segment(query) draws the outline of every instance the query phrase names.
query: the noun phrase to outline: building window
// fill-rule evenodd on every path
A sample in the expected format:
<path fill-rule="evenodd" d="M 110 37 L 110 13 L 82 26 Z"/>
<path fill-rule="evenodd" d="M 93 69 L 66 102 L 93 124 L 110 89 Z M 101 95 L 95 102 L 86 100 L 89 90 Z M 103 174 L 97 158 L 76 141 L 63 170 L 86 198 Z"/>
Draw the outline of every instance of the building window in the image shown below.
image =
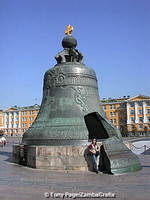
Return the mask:
<path fill-rule="evenodd" d="M 135 122 L 135 118 L 133 117 L 131 117 L 131 122 Z"/>
<path fill-rule="evenodd" d="M 26 115 L 26 112 L 24 111 L 22 111 L 22 115 Z"/>
<path fill-rule="evenodd" d="M 130 103 L 130 107 L 134 107 L 134 103 Z"/>
<path fill-rule="evenodd" d="M 116 112 L 110 112 L 110 116 L 116 116 Z"/>
<path fill-rule="evenodd" d="M 126 108 L 126 104 L 121 104 L 120 107 L 122 108 Z"/>
<path fill-rule="evenodd" d="M 113 119 L 110 119 L 110 122 L 113 123 Z"/>
<path fill-rule="evenodd" d="M 130 126 L 133 128 L 131 129 L 135 131 L 136 130 L 136 126 L 134 124 Z"/>
<path fill-rule="evenodd" d="M 146 105 L 149 106 L 150 106 L 150 101 L 146 101 Z"/>
<path fill-rule="evenodd" d="M 106 110 L 106 106 L 103 106 L 103 109 Z"/>
<path fill-rule="evenodd" d="M 25 127 L 25 123 L 24 124 L 23 122 L 22 127 Z"/>
<path fill-rule="evenodd" d="M 26 117 L 22 117 L 22 121 L 26 121 Z"/>
<path fill-rule="evenodd" d="M 138 106 L 142 107 L 141 106 L 144 104 L 142 102 L 138 102 Z"/>
<path fill-rule="evenodd" d="M 147 114 L 150 114 L 150 109 L 147 109 Z"/>
<path fill-rule="evenodd" d="M 134 112 L 134 110 L 130 110 L 130 115 L 134 115 L 135 110 Z"/>
<path fill-rule="evenodd" d="M 20 127 L 19 126 L 19 124 L 16 124 L 16 128 Z"/>
<path fill-rule="evenodd" d="M 138 110 L 138 114 L 141 115 L 142 115 L 142 110 L 140 110 L 142 109 Z"/>
<path fill-rule="evenodd" d="M 113 109 L 113 107 L 114 106 L 110 105 L 110 109 Z"/>
<path fill-rule="evenodd" d="M 14 126 L 14 124 L 11 124 L 12 129 Z"/>
<path fill-rule="evenodd" d="M 30 111 L 30 113 L 29 111 L 30 115 L 34 114 L 34 111 Z"/>
<path fill-rule="evenodd" d="M 116 105 L 110 105 L 110 109 L 116 109 Z"/>
<path fill-rule="evenodd" d="M 8 123 L 7 125 L 6 125 L 8 129 L 9 127 Z"/>
<path fill-rule="evenodd" d="M 148 122 L 150 122 L 150 117 L 147 117 Z"/>
<path fill-rule="evenodd" d="M 139 117 L 139 122 L 143 122 L 143 117 Z"/>
<path fill-rule="evenodd" d="M 143 124 L 140 124 L 139 127 L 139 129 L 142 129 L 143 128 Z"/>
<path fill-rule="evenodd" d="M 114 124 L 116 124 L 116 119 L 113 120 Z"/>
<path fill-rule="evenodd" d="M 13 116 L 14 116 L 14 112 L 9 113 Z"/>

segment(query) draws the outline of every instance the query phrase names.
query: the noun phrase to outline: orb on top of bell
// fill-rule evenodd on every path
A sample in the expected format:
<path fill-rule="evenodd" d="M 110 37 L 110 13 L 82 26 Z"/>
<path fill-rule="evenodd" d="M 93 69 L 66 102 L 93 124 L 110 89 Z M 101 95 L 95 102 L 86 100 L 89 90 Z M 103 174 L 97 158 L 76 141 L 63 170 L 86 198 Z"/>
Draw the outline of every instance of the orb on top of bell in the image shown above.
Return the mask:
<path fill-rule="evenodd" d="M 66 28 L 66 30 L 64 32 L 66 36 L 63 38 L 62 43 L 63 48 L 76 48 L 77 44 L 77 41 L 71 34 L 74 28 L 72 27 L 74 26 L 68 25 Z"/>

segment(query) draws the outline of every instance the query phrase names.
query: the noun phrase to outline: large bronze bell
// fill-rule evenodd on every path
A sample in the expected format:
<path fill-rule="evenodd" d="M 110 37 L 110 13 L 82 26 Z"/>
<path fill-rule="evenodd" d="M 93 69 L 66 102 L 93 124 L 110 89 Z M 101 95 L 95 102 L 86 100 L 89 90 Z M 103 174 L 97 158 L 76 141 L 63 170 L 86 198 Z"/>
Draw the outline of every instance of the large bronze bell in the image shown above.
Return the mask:
<path fill-rule="evenodd" d="M 85 115 L 91 112 L 95 112 L 100 111 L 100 102 L 98 92 L 97 79 L 94 70 L 82 64 L 82 60 L 83 56 L 79 51 L 75 49 L 77 42 L 72 36 L 68 35 L 63 39 L 62 43 L 64 50 L 56 55 L 57 64 L 46 72 L 44 78 L 43 97 L 41 107 L 37 117 L 35 121 L 29 129 L 24 133 L 23 138 L 23 144 L 50 145 L 70 145 L 75 144 L 79 145 L 87 142 L 89 135 L 87 128 L 84 121 L 84 115 Z"/>
<path fill-rule="evenodd" d="M 138 158 L 123 144 L 121 135 L 119 130 L 112 125 L 106 118 L 100 106 L 100 100 L 98 92 L 98 87 L 96 75 L 93 69 L 86 66 L 82 63 L 83 55 L 76 49 L 77 43 L 76 39 L 70 35 L 71 28 L 68 35 L 62 41 L 63 50 L 55 56 L 57 64 L 46 72 L 44 77 L 43 96 L 41 107 L 36 119 L 30 128 L 23 134 L 22 144 L 28 147 L 29 146 L 35 145 L 35 147 L 40 146 L 57 146 L 57 148 L 61 146 L 81 146 L 88 143 L 88 140 L 94 138 L 102 140 L 103 148 L 101 155 L 103 154 L 100 164 L 101 170 L 106 164 L 106 167 L 110 166 L 110 170 L 114 173 L 122 173 L 141 169 L 141 167 Z M 51 166 L 52 169 L 56 169 L 55 166 Z M 72 154 L 77 157 L 75 153 Z M 82 165 L 80 162 L 78 164 Z M 55 161 L 57 161 L 57 157 Z M 60 148 L 59 153 L 60 155 Z"/>

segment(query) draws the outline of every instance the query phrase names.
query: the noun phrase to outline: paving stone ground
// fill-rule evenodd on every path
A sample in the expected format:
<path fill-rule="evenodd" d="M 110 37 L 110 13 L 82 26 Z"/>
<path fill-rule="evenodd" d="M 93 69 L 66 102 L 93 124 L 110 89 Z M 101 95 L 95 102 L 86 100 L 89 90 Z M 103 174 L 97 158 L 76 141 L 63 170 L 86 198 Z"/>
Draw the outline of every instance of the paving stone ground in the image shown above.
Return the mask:
<path fill-rule="evenodd" d="M 55 171 L 39 170 L 17 165 L 12 163 L 11 160 L 12 144 L 14 143 L 15 139 L 9 142 L 3 150 L 0 146 L 0 200 L 40 200 L 53 199 L 44 197 L 44 192 L 56 192 L 63 193 L 67 192 L 71 193 L 84 192 L 88 193 L 91 192 L 97 193 L 102 192 L 111 192 L 117 194 L 115 199 L 120 200 L 132 199 L 133 200 L 150 200 L 150 155 L 139 155 L 143 169 L 137 172 L 121 175 L 117 175 L 96 174 L 92 172 L 60 171 Z M 101 198 L 82 198 L 85 199 L 103 199 Z M 64 198 L 67 199 L 72 199 L 70 198 Z M 76 199 L 81 199 L 80 197 Z M 54 198 L 59 199 L 61 198 Z"/>

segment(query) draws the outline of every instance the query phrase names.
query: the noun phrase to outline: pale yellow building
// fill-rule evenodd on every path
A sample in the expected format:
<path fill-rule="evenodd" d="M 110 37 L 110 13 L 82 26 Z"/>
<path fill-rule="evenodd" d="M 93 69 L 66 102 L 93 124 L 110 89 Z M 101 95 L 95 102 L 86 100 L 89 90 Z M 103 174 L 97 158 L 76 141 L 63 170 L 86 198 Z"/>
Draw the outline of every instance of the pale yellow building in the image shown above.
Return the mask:
<path fill-rule="evenodd" d="M 126 132 L 127 117 L 126 106 L 125 100 L 128 98 L 121 98 L 119 99 L 108 99 L 102 100 L 102 107 L 105 113 L 107 118 L 109 119 L 111 123 L 121 130 L 122 132 Z"/>
<path fill-rule="evenodd" d="M 0 128 L 4 127 L 3 126 L 3 110 L 0 110 Z"/>
<path fill-rule="evenodd" d="M 0 135 L 3 134 L 4 120 L 3 114 L 3 110 L 0 110 Z"/>
<path fill-rule="evenodd" d="M 150 132 L 150 97 L 148 96 L 141 95 L 137 95 L 137 96 L 131 98 L 127 100 L 126 105 L 127 103 L 127 124 L 128 132 L 130 132 L 134 134 L 138 133 L 141 135 L 145 135 L 145 134 Z"/>
<path fill-rule="evenodd" d="M 150 134 L 150 96 L 138 95 L 137 96 L 130 98 L 129 96 L 127 97 L 122 98 L 118 99 L 108 99 L 102 100 L 102 105 L 107 117 L 116 127 L 120 129 L 123 135 L 146 135 Z"/>
<path fill-rule="evenodd" d="M 38 105 L 33 105 L 35 106 L 21 107 L 17 107 L 17 106 L 9 108 L 3 111 L 3 116 L 4 124 L 3 129 L 5 134 L 9 136 L 13 136 L 18 135 L 22 136 L 23 133 L 31 126 L 37 115 L 39 111 L 40 106 Z"/>

